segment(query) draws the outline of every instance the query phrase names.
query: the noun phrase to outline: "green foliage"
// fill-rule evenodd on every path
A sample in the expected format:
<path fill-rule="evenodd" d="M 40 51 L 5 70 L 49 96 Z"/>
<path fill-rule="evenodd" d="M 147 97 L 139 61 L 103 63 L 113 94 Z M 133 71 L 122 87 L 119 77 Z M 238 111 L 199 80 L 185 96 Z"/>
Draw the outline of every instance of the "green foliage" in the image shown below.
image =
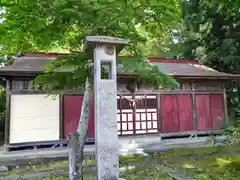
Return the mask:
<path fill-rule="evenodd" d="M 230 143 L 235 144 L 240 144 L 240 125 L 236 126 L 235 126 L 230 129 L 230 128 L 225 132 L 227 132 L 226 134 L 228 135 L 229 141 Z"/>
<path fill-rule="evenodd" d="M 48 92 L 53 91 L 58 92 L 78 88 L 83 88 L 86 77 L 92 78 L 92 64 L 90 59 L 83 53 L 75 53 L 81 51 L 83 44 L 83 40 L 86 35 L 105 35 L 123 38 L 131 40 L 124 53 L 136 56 L 144 53 L 142 48 L 148 40 L 148 38 L 153 39 L 157 37 L 161 37 L 162 31 L 166 31 L 170 27 L 178 22 L 180 11 L 180 5 L 178 1 L 172 0 L 160 1 L 138 0 L 130 1 L 108 0 L 87 0 L 77 1 L 59 0 L 51 1 L 29 0 L 16 1 L 14 0 L 1 0 L 0 7 L 4 8 L 6 12 L 0 15 L 5 19 L 0 25 L 1 36 L 0 41 L 6 48 L 0 50 L 2 53 L 6 53 L 20 51 L 70 51 L 73 55 L 66 57 L 59 58 L 51 65 L 47 67 L 46 74 L 38 77 L 34 83 L 39 85 Z M 137 65 L 138 69 L 134 68 L 134 73 L 138 74 L 138 83 L 148 85 L 158 88 L 161 86 L 166 86 L 169 82 L 171 87 L 177 84 L 165 74 L 161 73 L 157 67 L 149 64 L 140 57 L 137 62 L 131 61 L 135 68 L 136 63 L 141 61 L 140 65 Z M 66 68 L 71 68 L 70 72 L 66 72 Z M 128 65 L 125 67 L 133 67 L 133 65 Z"/>
<path fill-rule="evenodd" d="M 228 139 L 226 139 L 228 143 L 235 145 L 235 144 L 239 145 L 240 143 L 240 119 L 235 119 L 235 116 L 232 117 L 234 118 L 231 118 L 230 117 L 229 122 L 225 130 L 225 134 L 227 138 Z"/>
<path fill-rule="evenodd" d="M 0 124 L 5 122 L 5 114 L 6 108 L 5 110 L 6 106 L 6 91 L 4 85 L 4 83 L 2 87 L 0 87 Z M 3 55 L 5 54 L 0 54 L 0 66 L 3 66 L 10 65 L 12 62 L 11 54 Z"/>
<path fill-rule="evenodd" d="M 240 62 L 239 64 L 240 52 L 239 34 L 240 28 L 240 19 L 239 10 L 240 6 L 238 1 L 229 1 L 201 0 L 203 1 L 195 0 L 190 1 L 184 1 L 182 5 L 183 9 L 183 29 L 184 41 L 183 45 L 184 49 L 184 57 L 186 58 L 197 59 L 201 60 L 204 64 L 217 70 L 228 73 L 236 74 L 240 74 Z M 226 91 L 228 96 L 229 112 L 236 115 L 236 113 L 234 112 L 240 103 L 240 82 L 235 82 L 230 81 L 226 83 Z M 235 120 L 239 117 L 235 116 Z"/>
<path fill-rule="evenodd" d="M 180 13 L 179 2 L 174 0 L 159 1 L 139 0 L 120 1 L 118 0 L 81 0 L 83 1 L 67 0 L 44 1 L 38 0 L 24 0 L 20 1 L 10 0 L 1 0 L 0 7 L 4 7 L 6 12 L 1 15 L 5 20 L 0 26 L 1 37 L 0 38 L 0 43 L 7 46 L 6 52 L 15 52 L 19 50 L 24 51 L 37 51 L 55 50 L 59 51 L 80 50 L 82 47 L 83 38 L 87 35 L 106 35 L 131 39 L 131 43 L 129 47 L 130 53 L 134 52 L 137 45 L 146 42 L 146 35 L 139 32 L 139 28 L 144 30 L 148 35 L 148 37 L 154 37 L 158 36 L 172 25 L 176 23 L 177 18 Z"/>
<path fill-rule="evenodd" d="M 74 89 L 83 89 L 85 85 L 85 81 L 87 77 L 93 82 L 93 62 L 89 56 L 85 53 L 76 53 L 76 54 L 60 57 L 46 66 L 45 74 L 39 76 L 33 81 L 33 85 L 36 85 L 41 88 L 48 92 L 61 94 L 66 91 Z M 167 87 L 174 88 L 178 86 L 178 84 L 176 80 L 161 72 L 160 73 L 159 67 L 148 62 L 146 57 L 140 55 L 130 59 L 118 59 L 116 63 L 123 66 L 124 73 L 132 74 L 137 76 L 136 80 L 139 85 L 144 86 L 152 87 L 157 89 Z"/>
<path fill-rule="evenodd" d="M 37 87 L 41 88 L 44 90 L 48 92 L 53 92 L 62 94 L 62 92 L 79 88 L 84 88 L 85 86 L 85 81 L 87 77 L 90 77 L 90 80 L 92 80 L 93 70 L 93 65 L 92 61 L 88 56 L 86 53 L 78 53 L 74 54 L 61 57 L 59 57 L 54 61 L 50 63 L 46 66 L 46 70 L 44 75 L 40 75 L 34 80 L 32 86 L 37 85 Z"/>
<path fill-rule="evenodd" d="M 126 59 L 122 59 L 118 60 L 118 64 L 122 64 L 125 72 L 134 74 L 138 75 L 137 83 L 140 85 L 156 88 L 156 89 L 163 88 L 175 88 L 179 85 L 177 82 L 177 81 L 170 77 L 166 74 L 160 71 L 158 66 L 150 63 L 148 62 L 146 57 L 142 56 L 139 56 L 135 57 L 130 59 L 132 60 Z"/>

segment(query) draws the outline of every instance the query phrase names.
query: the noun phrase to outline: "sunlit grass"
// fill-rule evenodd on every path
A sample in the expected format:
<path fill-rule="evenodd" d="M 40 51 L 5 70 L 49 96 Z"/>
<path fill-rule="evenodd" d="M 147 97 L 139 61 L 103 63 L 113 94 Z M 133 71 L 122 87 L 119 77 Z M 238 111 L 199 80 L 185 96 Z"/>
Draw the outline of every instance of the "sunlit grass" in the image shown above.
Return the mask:
<path fill-rule="evenodd" d="M 136 166 L 126 166 L 118 168 L 120 169 L 120 172 L 124 172 L 123 173 L 127 171 L 132 170 L 136 168 Z"/>
<path fill-rule="evenodd" d="M 184 166 L 183 167 L 187 169 L 194 169 L 196 167 L 192 164 L 186 163 L 182 165 Z"/>
<path fill-rule="evenodd" d="M 231 147 L 227 147 L 227 146 L 225 147 L 216 147 L 200 148 L 184 149 L 174 150 L 170 150 L 166 152 L 161 153 L 157 153 L 153 154 L 153 157 L 158 158 L 167 158 L 177 156 L 186 156 L 197 155 L 208 154 L 219 153 L 227 150 Z"/>
<path fill-rule="evenodd" d="M 221 168 L 232 163 L 232 161 L 233 163 L 232 158 L 229 157 L 225 158 L 220 157 L 216 158 L 216 164 Z"/>
<path fill-rule="evenodd" d="M 232 156 L 231 155 L 227 155 L 225 156 L 209 157 L 203 158 L 205 157 L 197 158 L 190 158 L 185 160 L 177 161 L 172 160 L 171 162 L 168 162 L 171 167 L 174 165 L 178 170 L 180 172 L 191 175 L 197 180 L 239 180 L 240 174 L 240 155 L 236 155 Z"/>

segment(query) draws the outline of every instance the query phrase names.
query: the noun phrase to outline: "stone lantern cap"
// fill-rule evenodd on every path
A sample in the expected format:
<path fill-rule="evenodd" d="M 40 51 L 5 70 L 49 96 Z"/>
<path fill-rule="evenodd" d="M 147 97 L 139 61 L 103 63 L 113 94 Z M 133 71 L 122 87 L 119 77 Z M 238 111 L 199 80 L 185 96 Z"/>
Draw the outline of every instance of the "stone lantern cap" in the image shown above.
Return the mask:
<path fill-rule="evenodd" d="M 84 47 L 84 51 L 87 52 L 92 52 L 92 51 L 96 46 L 97 44 L 102 45 L 111 45 L 116 47 L 116 54 L 117 54 L 123 49 L 125 45 L 129 43 L 129 40 L 124 39 L 120 38 L 105 36 L 86 36 L 85 38 Z"/>

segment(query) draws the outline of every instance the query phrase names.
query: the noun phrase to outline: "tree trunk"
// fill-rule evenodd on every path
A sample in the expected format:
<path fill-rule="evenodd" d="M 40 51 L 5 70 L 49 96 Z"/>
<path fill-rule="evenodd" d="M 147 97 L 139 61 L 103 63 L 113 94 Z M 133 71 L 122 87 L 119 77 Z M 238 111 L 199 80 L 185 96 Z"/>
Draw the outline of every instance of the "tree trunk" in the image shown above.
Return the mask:
<path fill-rule="evenodd" d="M 80 174 L 78 173 L 79 171 L 77 164 L 77 160 L 78 144 L 78 135 L 75 131 L 75 133 L 69 137 L 69 180 L 76 180 L 80 179 Z"/>
<path fill-rule="evenodd" d="M 83 151 L 86 137 L 88 128 L 89 115 L 91 102 L 92 98 L 92 92 L 91 87 L 89 83 L 89 81 L 87 78 L 86 82 L 84 95 L 81 112 L 80 114 L 80 118 L 77 130 L 78 131 L 71 136 L 70 135 L 69 142 L 69 180 L 83 180 L 83 164 L 82 166 L 83 158 Z M 81 163 L 77 164 L 77 158 L 79 158 L 80 162 Z"/>

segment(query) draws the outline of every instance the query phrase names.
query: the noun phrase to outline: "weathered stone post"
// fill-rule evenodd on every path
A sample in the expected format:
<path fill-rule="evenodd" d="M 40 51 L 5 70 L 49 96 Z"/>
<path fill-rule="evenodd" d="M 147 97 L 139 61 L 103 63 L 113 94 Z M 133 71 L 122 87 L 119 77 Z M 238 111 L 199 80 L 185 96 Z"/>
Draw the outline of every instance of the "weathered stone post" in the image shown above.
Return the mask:
<path fill-rule="evenodd" d="M 123 39 L 116 38 L 103 36 L 87 36 L 85 39 L 85 51 L 90 53 L 93 55 L 94 67 L 94 100 L 95 122 L 95 137 L 96 151 L 97 173 L 97 180 L 119 180 L 119 158 L 118 149 L 119 147 L 117 131 L 117 99 L 116 68 L 116 56 L 121 50 L 128 41 Z M 103 78 L 101 75 L 101 66 L 107 69 L 109 73 L 107 78 Z"/>

